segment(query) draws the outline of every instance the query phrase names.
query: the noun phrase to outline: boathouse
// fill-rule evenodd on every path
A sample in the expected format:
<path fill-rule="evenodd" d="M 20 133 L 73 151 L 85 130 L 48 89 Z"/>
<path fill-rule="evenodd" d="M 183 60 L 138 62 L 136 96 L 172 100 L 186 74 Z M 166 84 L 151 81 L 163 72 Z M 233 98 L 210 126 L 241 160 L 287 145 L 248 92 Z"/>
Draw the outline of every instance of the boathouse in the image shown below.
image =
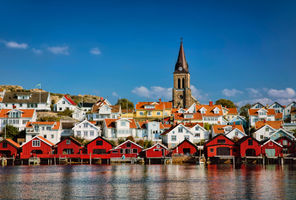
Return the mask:
<path fill-rule="evenodd" d="M 280 144 L 271 139 L 268 140 L 261 145 L 261 147 L 262 155 L 268 158 L 272 158 L 281 157 L 283 156 L 282 152 L 283 146 Z"/>
<path fill-rule="evenodd" d="M 110 155 L 111 159 L 116 160 L 118 160 L 115 158 L 118 158 L 124 161 L 125 160 L 131 160 L 131 158 L 135 158 L 138 157 L 139 154 L 143 149 L 144 148 L 134 142 L 127 140 L 110 151 Z"/>
<path fill-rule="evenodd" d="M 17 157 L 18 153 L 20 149 L 20 145 L 12 140 L 13 139 L 5 139 L 0 142 L 0 157 Z"/>
<path fill-rule="evenodd" d="M 87 150 L 87 154 L 92 156 L 93 157 L 107 159 L 111 158 L 110 157 L 110 152 L 109 152 L 113 147 L 113 145 L 108 141 L 102 137 L 100 136 L 98 136 L 98 137 L 94 139 L 87 144 L 86 145 Z"/>
<path fill-rule="evenodd" d="M 156 144 L 155 144 L 151 147 L 146 149 L 141 152 L 141 157 L 143 157 L 147 159 L 155 159 L 164 158 L 168 153 L 168 148 L 162 144 L 158 143 Z"/>
<path fill-rule="evenodd" d="M 28 141 L 21 146 L 22 148 L 21 159 L 27 159 L 31 157 L 48 158 L 52 157 L 53 153 L 53 148 L 54 144 L 49 141 L 41 136 L 35 136 L 29 141 Z"/>
<path fill-rule="evenodd" d="M 256 157 L 261 156 L 261 144 L 254 138 L 250 136 L 245 136 L 236 142 L 236 144 L 238 151 L 237 156 L 242 158 L 249 157 Z"/>
<path fill-rule="evenodd" d="M 288 137 L 284 136 L 282 136 L 275 140 L 277 143 L 281 144 L 283 148 L 282 152 L 284 157 L 291 156 L 295 156 L 296 154 L 295 155 L 296 148 L 295 141 L 294 141 Z"/>
<path fill-rule="evenodd" d="M 235 145 L 235 142 L 227 137 L 223 134 L 219 134 L 217 135 L 206 143 L 205 144 L 205 149 L 204 147 L 206 157 L 215 157 L 232 156 L 236 156 L 237 152 L 237 149 Z"/>
<path fill-rule="evenodd" d="M 79 141 L 72 137 L 68 137 L 66 138 L 65 138 L 56 144 L 55 147 L 57 156 L 62 157 L 66 157 L 70 155 L 72 156 L 75 155 L 79 157 L 79 156 L 82 152 L 83 147 L 81 143 Z"/>
<path fill-rule="evenodd" d="M 188 140 L 186 139 L 185 139 L 175 147 L 172 150 L 172 155 L 197 155 L 195 154 L 199 151 L 198 150 L 197 146 Z"/>

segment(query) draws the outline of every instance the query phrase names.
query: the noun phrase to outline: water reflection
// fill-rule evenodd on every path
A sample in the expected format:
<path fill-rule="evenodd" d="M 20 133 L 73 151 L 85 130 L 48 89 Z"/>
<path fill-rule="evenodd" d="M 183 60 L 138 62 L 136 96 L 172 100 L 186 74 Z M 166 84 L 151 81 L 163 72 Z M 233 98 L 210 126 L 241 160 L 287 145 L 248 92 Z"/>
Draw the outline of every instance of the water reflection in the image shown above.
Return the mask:
<path fill-rule="evenodd" d="M 266 166 L 258 165 L 242 165 L 238 168 L 234 169 L 232 165 L 209 165 L 205 167 L 196 165 L 79 165 L 75 166 L 24 166 L 6 167 L 0 169 L 0 198 L 3 199 L 294 199 L 296 192 L 296 168 L 292 165 L 270 165 Z"/>

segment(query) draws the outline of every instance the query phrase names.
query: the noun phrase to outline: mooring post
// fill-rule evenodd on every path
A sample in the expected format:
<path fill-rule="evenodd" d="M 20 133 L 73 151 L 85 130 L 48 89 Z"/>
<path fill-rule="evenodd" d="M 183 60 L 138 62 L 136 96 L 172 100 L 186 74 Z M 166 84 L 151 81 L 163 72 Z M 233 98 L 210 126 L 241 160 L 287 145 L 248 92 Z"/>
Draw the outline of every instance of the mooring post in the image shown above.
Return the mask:
<path fill-rule="evenodd" d="M 91 156 L 91 152 L 90 155 L 90 165 L 92 164 L 91 161 L 92 163 Z"/>

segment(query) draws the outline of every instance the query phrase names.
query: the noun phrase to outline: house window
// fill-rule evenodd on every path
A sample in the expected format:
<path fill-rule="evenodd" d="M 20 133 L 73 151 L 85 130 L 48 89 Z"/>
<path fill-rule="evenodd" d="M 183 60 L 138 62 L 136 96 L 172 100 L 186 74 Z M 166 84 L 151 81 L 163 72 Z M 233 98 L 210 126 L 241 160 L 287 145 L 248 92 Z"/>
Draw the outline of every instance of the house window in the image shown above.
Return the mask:
<path fill-rule="evenodd" d="M 3 148 L 7 148 L 7 142 L 3 142 Z"/>
<path fill-rule="evenodd" d="M 288 141 L 287 140 L 283 140 L 283 145 L 286 145 L 284 146 L 288 145 Z"/>
<path fill-rule="evenodd" d="M 159 112 L 157 112 L 157 115 L 161 115 L 161 113 Z"/>
<path fill-rule="evenodd" d="M 130 154 L 131 153 L 131 149 L 126 149 L 125 152 L 126 150 L 126 154 Z"/>
<path fill-rule="evenodd" d="M 67 145 L 71 144 L 71 140 L 67 139 L 66 142 Z"/>
<path fill-rule="evenodd" d="M 200 133 L 196 133 L 195 136 L 196 137 L 200 137 Z"/>
<path fill-rule="evenodd" d="M 137 149 L 133 149 L 133 153 L 136 153 L 134 154 L 138 153 L 138 150 Z"/>
<path fill-rule="evenodd" d="M 32 143 L 32 147 L 40 147 L 40 141 L 38 140 L 33 140 Z"/>
<path fill-rule="evenodd" d="M 196 125 L 195 130 L 198 131 L 199 129 L 198 125 L 197 127 Z"/>
<path fill-rule="evenodd" d="M 182 133 L 183 132 L 183 128 L 181 127 L 179 127 L 178 130 L 179 133 Z"/>
<path fill-rule="evenodd" d="M 139 113 L 141 116 L 145 114 L 143 112 L 139 112 Z"/>
<path fill-rule="evenodd" d="M 78 137 L 81 137 L 81 131 L 78 131 L 76 132 Z"/>
<path fill-rule="evenodd" d="M 266 126 L 265 131 L 269 131 L 269 127 L 267 127 Z"/>
<path fill-rule="evenodd" d="M 225 144 L 226 143 L 225 139 L 219 139 L 218 138 L 217 143 L 221 144 Z"/>
<path fill-rule="evenodd" d="M 84 137 L 87 137 L 88 135 L 88 131 L 84 131 Z"/>
<path fill-rule="evenodd" d="M 121 124 L 121 126 L 126 126 L 126 122 L 122 121 Z"/>
<path fill-rule="evenodd" d="M 47 135 L 44 135 L 45 140 L 47 137 Z"/>
<path fill-rule="evenodd" d="M 131 147 L 131 143 L 129 141 L 126 145 L 126 147 Z"/>
<path fill-rule="evenodd" d="M 171 141 L 176 141 L 176 135 L 172 135 L 171 137 Z"/>
<path fill-rule="evenodd" d="M 102 146 L 103 145 L 103 141 L 99 140 L 97 140 L 96 143 L 97 146 Z"/>
<path fill-rule="evenodd" d="M 184 138 L 185 139 L 189 140 L 190 136 L 189 138 L 189 135 L 185 135 Z"/>
<path fill-rule="evenodd" d="M 210 152 L 213 153 L 214 151 L 214 149 L 212 148 L 210 148 Z"/>
<path fill-rule="evenodd" d="M 283 148 L 283 154 L 288 154 L 288 149 L 287 148 Z"/>
<path fill-rule="evenodd" d="M 94 136 L 94 131 L 90 131 L 90 136 Z"/>
<path fill-rule="evenodd" d="M 84 128 L 87 128 L 88 126 L 88 124 L 86 123 L 84 123 Z"/>
<path fill-rule="evenodd" d="M 249 139 L 251 140 L 248 140 L 248 145 L 251 146 L 253 145 L 253 140 Z"/>
<path fill-rule="evenodd" d="M 120 149 L 120 153 L 123 154 L 124 154 L 124 149 Z"/>
<path fill-rule="evenodd" d="M 65 101 L 62 101 L 62 104 L 65 104 Z"/>
<path fill-rule="evenodd" d="M 151 116 L 152 112 L 150 111 L 148 111 L 147 115 L 150 116 Z"/>

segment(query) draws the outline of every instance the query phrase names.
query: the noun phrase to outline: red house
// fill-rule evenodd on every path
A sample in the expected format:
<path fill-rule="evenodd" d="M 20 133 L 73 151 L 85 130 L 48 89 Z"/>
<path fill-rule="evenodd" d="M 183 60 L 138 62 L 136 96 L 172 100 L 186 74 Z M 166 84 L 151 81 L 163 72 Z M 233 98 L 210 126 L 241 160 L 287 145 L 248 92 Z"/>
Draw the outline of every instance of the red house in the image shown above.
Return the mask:
<path fill-rule="evenodd" d="M 113 146 L 110 142 L 103 138 L 104 137 L 99 136 L 91 141 L 87 144 L 86 145 L 87 150 L 87 154 L 92 156 L 93 157 L 106 158 L 110 158 L 110 154 L 109 152 L 113 147 Z"/>
<path fill-rule="evenodd" d="M 56 151 L 57 156 L 62 157 L 60 156 L 66 157 L 78 155 L 82 153 L 83 146 L 82 145 L 79 141 L 72 137 L 69 137 L 62 140 L 55 145 Z"/>
<path fill-rule="evenodd" d="M 175 147 L 172 150 L 172 155 L 195 155 L 198 151 L 198 150 L 197 146 L 190 142 L 190 141 L 186 139 L 184 140 Z"/>
<path fill-rule="evenodd" d="M 235 147 L 235 142 L 227 137 L 223 134 L 219 134 L 217 135 L 206 143 L 205 144 L 205 149 L 204 147 L 205 153 L 205 155 L 208 157 L 227 156 L 236 156 L 237 154 L 237 147 Z"/>
<path fill-rule="evenodd" d="M 53 149 L 54 144 L 49 141 L 41 136 L 36 136 L 29 141 L 23 144 L 22 147 L 21 159 L 27 159 L 33 156 L 36 156 L 42 158 L 48 158 L 52 157 L 53 153 Z"/>
<path fill-rule="evenodd" d="M 261 155 L 261 144 L 254 138 L 250 136 L 245 136 L 236 142 L 237 147 L 238 151 L 237 156 L 244 158 L 244 157 L 249 156 L 256 157 Z"/>
<path fill-rule="evenodd" d="M 142 157 L 150 159 L 151 158 L 164 158 L 168 153 L 168 148 L 165 146 L 159 143 L 158 143 L 154 145 L 153 146 L 142 151 L 141 154 Z"/>
<path fill-rule="evenodd" d="M 5 139 L 0 142 L 0 157 L 16 157 L 18 154 L 19 148 L 20 150 L 20 145 L 12 140 L 13 139 Z"/>
<path fill-rule="evenodd" d="M 129 140 L 127 140 L 110 151 L 110 157 L 113 158 L 123 158 L 121 159 L 137 157 L 139 154 L 143 149 L 141 146 Z"/>
<path fill-rule="evenodd" d="M 295 155 L 296 147 L 295 142 L 293 141 L 289 138 L 285 136 L 282 136 L 275 140 L 275 141 L 283 146 L 283 151 L 282 149 L 283 156 L 294 155 Z"/>
<path fill-rule="evenodd" d="M 263 144 L 261 146 L 262 155 L 270 158 L 278 157 L 282 157 L 283 156 L 282 151 L 283 147 L 282 145 L 278 143 L 273 140 L 270 139 Z"/>

